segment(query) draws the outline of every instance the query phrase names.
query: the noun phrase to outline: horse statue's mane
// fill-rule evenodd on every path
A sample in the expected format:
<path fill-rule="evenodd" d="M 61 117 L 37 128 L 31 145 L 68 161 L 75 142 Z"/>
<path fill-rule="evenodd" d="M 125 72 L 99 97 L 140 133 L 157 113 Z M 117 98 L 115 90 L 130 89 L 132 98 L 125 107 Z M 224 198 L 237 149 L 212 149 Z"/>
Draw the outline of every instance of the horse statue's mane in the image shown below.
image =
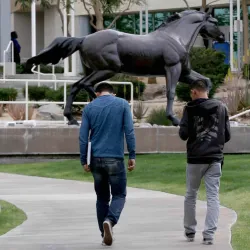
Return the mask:
<path fill-rule="evenodd" d="M 164 21 L 163 22 L 163 23 L 158 26 L 155 30 L 159 30 L 158 29 L 168 26 L 171 23 L 182 18 L 184 16 L 191 14 L 198 11 L 195 10 L 187 10 L 180 12 L 181 13 L 176 12 L 170 16 Z"/>

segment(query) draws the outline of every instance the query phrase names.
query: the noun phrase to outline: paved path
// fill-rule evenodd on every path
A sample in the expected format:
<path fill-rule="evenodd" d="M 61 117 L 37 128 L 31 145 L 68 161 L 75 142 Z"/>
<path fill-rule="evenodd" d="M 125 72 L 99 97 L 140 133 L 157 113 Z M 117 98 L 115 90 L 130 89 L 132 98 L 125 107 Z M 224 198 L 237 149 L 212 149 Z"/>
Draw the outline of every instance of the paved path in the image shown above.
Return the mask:
<path fill-rule="evenodd" d="M 101 240 L 96 221 L 95 206 L 95 195 L 93 191 L 93 184 L 74 181 L 61 180 L 5 174 L 0 173 L 0 199 L 8 201 L 14 204 L 26 212 L 28 219 L 20 226 L 6 234 L 0 237 L 0 243 L 1 249 L 8 250 L 87 250 L 101 249 L 106 248 L 100 245 Z M 127 202 L 119 224 L 115 228 L 115 234 L 116 240 L 111 249 L 123 250 L 127 249 L 132 250 L 146 249 L 169 250 L 200 250 L 204 249 L 215 250 L 231 250 L 230 239 L 230 227 L 237 217 L 234 212 L 226 208 L 222 207 L 219 227 L 216 239 L 216 244 L 213 246 L 205 246 L 201 244 L 201 233 L 204 220 L 206 205 L 204 202 L 198 202 L 198 207 L 197 211 L 199 224 L 196 243 L 187 243 L 183 236 L 183 197 L 168 194 L 160 192 L 148 191 L 139 189 L 129 188 L 128 193 Z"/>

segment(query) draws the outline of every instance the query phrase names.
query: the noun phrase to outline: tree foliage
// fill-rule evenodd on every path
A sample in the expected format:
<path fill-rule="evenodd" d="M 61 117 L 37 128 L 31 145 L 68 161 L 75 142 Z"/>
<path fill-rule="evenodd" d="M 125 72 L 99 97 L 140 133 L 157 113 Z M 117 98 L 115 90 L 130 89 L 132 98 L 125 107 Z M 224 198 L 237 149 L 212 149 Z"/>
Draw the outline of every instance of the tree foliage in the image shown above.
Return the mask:
<path fill-rule="evenodd" d="M 101 30 L 104 29 L 103 20 L 103 16 L 107 15 L 109 16 L 113 16 L 113 20 L 107 28 L 107 29 L 111 28 L 114 24 L 122 15 L 122 14 L 130 9 L 132 5 L 140 5 L 145 3 L 145 0 L 81 0 L 83 4 L 85 9 L 90 17 L 90 23 L 93 28 L 97 30 Z M 95 23 L 94 17 L 95 15 L 96 21 Z"/>

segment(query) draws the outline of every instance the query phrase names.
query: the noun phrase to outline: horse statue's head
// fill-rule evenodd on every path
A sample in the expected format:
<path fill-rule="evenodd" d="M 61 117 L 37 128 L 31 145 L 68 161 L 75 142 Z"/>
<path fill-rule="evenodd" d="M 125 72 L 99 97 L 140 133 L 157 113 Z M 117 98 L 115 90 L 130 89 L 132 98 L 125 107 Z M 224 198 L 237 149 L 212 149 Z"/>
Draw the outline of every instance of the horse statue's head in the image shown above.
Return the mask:
<path fill-rule="evenodd" d="M 167 18 L 167 20 L 160 25 L 157 29 L 166 29 L 169 34 L 173 33 L 177 34 L 182 37 L 183 42 L 185 39 L 187 45 L 191 39 L 192 41 L 199 32 L 204 39 L 210 39 L 215 40 L 219 42 L 225 42 L 225 35 L 221 32 L 217 24 L 218 22 L 211 14 L 211 8 L 206 12 L 203 10 L 198 11 L 196 10 L 187 10 L 174 14 Z"/>
<path fill-rule="evenodd" d="M 208 12 L 204 12 L 205 14 L 205 19 L 204 24 L 200 31 L 201 36 L 206 39 L 211 39 L 215 40 L 219 42 L 225 42 L 225 36 L 223 32 L 221 32 L 218 26 L 218 21 L 216 18 L 212 17 L 211 12 L 211 8 Z"/>

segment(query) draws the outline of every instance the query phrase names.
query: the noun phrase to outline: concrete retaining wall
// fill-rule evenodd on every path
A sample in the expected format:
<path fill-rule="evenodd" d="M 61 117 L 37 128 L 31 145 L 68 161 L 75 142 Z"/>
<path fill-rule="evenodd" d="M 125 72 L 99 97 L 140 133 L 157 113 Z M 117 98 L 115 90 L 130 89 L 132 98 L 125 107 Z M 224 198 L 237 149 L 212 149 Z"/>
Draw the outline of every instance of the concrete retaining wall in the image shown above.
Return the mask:
<path fill-rule="evenodd" d="M 0 128 L 0 155 L 18 155 L 23 154 L 30 155 L 39 154 L 43 155 L 64 154 L 79 154 L 79 145 L 78 140 L 79 128 Z M 185 143 L 179 139 L 178 133 L 178 129 L 174 127 L 168 127 L 164 128 L 135 128 L 137 147 L 137 153 L 161 153 L 172 152 L 170 153 L 179 152 L 177 153 L 185 152 Z M 250 127 L 232 127 L 232 139 L 225 147 L 224 153 L 250 153 Z"/>

